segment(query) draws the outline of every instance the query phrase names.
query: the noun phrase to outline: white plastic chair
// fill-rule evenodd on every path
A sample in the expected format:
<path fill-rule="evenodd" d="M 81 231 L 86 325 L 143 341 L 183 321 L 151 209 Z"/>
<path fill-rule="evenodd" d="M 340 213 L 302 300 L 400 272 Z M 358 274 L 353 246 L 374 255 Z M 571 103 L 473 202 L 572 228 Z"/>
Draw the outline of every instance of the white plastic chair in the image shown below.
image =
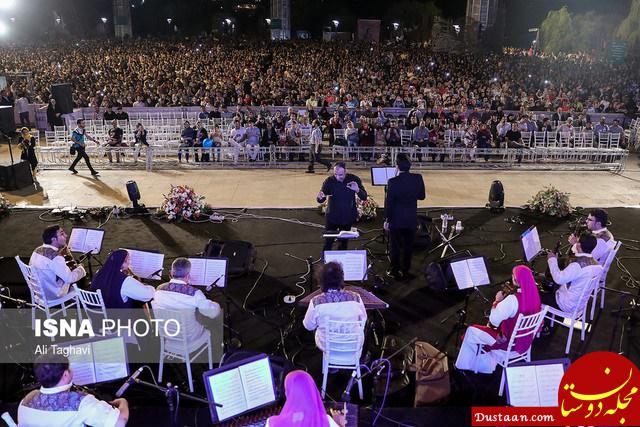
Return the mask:
<path fill-rule="evenodd" d="M 587 329 L 586 318 L 586 314 L 588 301 L 592 293 L 593 289 L 597 284 L 601 276 L 599 275 L 593 277 L 583 289 L 581 293 L 575 308 L 572 312 L 566 312 L 553 307 L 548 307 L 548 309 L 546 317 L 553 323 L 569 328 L 569 332 L 565 349 L 565 354 L 568 354 L 571 346 L 573 333 L 575 326 L 579 321 L 581 324 L 581 341 L 584 341 L 586 329 Z M 569 321 L 569 324 L 565 323 L 565 319 Z"/>
<path fill-rule="evenodd" d="M 191 361 L 195 359 L 207 350 L 209 369 L 212 369 L 212 356 L 211 335 L 209 330 L 205 329 L 205 334 L 197 340 L 188 342 L 185 327 L 187 323 L 185 319 L 185 311 L 175 310 L 153 307 L 153 313 L 155 318 L 159 320 L 164 320 L 164 327 L 159 328 L 160 338 L 160 355 L 158 381 L 162 381 L 164 362 L 164 358 L 169 357 L 180 360 L 185 362 L 186 366 L 190 393 L 194 392 L 191 368 Z M 174 322 L 167 322 L 168 319 L 175 320 L 180 324 L 178 328 Z"/>
<path fill-rule="evenodd" d="M 363 399 L 363 389 L 360 370 L 360 360 L 364 339 L 364 321 L 351 321 L 353 322 L 327 320 L 322 322 L 320 327 L 324 329 L 325 344 L 325 348 L 323 352 L 323 367 L 322 365 L 323 379 L 321 393 L 324 399 L 329 369 L 344 369 L 355 370 L 360 399 Z"/>
<path fill-rule="evenodd" d="M 32 328 L 35 328 L 36 309 L 45 313 L 47 320 L 60 313 L 64 316 L 67 314 L 66 310 L 75 307 L 77 311 L 78 318 L 82 319 L 76 287 L 74 286 L 70 289 L 68 293 L 58 298 L 49 300 L 39 281 L 37 273 L 28 265 L 21 261 L 20 257 L 16 255 L 15 259 L 29 288 L 32 302 L 31 312 L 32 316 Z M 52 310 L 59 306 L 58 310 Z M 55 341 L 54 336 L 51 341 Z"/>
<path fill-rule="evenodd" d="M 621 246 L 621 242 L 619 240 L 614 247 L 614 248 L 610 250 L 605 261 L 601 275 L 597 284 L 594 288 L 591 297 L 591 308 L 590 319 L 593 320 L 595 313 L 595 308 L 598 298 L 598 294 L 600 294 L 600 309 L 604 309 L 604 303 L 606 280 L 610 267 L 618 252 Z"/>
<path fill-rule="evenodd" d="M 504 358 L 496 362 L 504 369 L 501 376 L 501 382 L 499 392 L 499 396 L 503 395 L 506 376 L 506 368 L 510 365 L 521 361 L 530 362 L 531 358 L 531 351 L 532 345 L 523 353 L 518 353 L 513 350 L 517 338 L 523 339 L 532 335 L 534 340 L 537 335 L 547 312 L 547 306 L 542 305 L 540 312 L 529 315 L 519 314 L 507 347 Z M 480 345 L 480 354 L 488 353 Z"/>
<path fill-rule="evenodd" d="M 8 412 L 4 412 L 1 416 L 2 420 L 4 420 L 4 421 L 8 427 L 19 427 Z"/>

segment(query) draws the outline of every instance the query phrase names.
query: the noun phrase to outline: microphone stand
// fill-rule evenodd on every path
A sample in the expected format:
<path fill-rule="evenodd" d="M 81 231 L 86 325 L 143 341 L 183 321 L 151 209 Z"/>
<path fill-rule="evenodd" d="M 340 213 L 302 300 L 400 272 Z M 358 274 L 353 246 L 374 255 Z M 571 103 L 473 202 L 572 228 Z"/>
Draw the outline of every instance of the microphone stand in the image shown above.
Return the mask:
<path fill-rule="evenodd" d="M 159 385 L 141 380 L 137 378 L 135 380 L 136 383 L 158 391 L 165 395 L 167 404 L 169 410 L 171 422 L 171 426 L 178 427 L 177 414 L 178 409 L 176 403 L 181 398 L 185 398 L 197 402 L 218 407 L 223 407 L 223 405 L 215 402 L 206 400 L 196 396 L 180 392 L 177 386 L 167 383 L 167 387 L 163 387 Z"/>

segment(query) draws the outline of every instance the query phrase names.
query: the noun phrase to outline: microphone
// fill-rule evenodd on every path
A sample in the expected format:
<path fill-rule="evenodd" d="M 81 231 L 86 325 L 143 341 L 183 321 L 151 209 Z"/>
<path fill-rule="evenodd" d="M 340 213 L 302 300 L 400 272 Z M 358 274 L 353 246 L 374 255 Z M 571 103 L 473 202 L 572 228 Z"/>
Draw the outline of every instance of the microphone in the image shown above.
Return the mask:
<path fill-rule="evenodd" d="M 350 393 L 357 375 L 357 374 L 356 370 L 354 370 L 343 393 L 342 396 L 342 401 L 346 402 L 350 402 Z"/>
<path fill-rule="evenodd" d="M 145 367 L 141 367 L 133 373 L 126 381 L 117 391 L 115 394 L 115 398 L 120 398 L 130 386 L 130 385 L 134 383 L 137 378 L 142 372 L 144 368 Z"/>

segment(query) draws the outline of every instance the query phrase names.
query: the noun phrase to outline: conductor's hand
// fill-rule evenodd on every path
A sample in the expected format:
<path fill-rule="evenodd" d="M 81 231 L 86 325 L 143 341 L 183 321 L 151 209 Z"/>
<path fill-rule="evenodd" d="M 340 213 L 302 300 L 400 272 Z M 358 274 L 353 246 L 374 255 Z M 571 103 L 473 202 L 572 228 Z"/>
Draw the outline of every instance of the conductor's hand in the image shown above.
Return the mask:
<path fill-rule="evenodd" d="M 317 199 L 323 199 L 327 196 L 325 194 L 322 190 L 320 191 L 319 192 L 317 196 Z"/>
<path fill-rule="evenodd" d="M 389 232 L 389 224 L 387 220 L 385 220 L 383 224 L 383 229 L 387 232 Z"/>
<path fill-rule="evenodd" d="M 359 187 L 357 183 L 353 181 L 352 181 L 347 184 L 347 186 L 348 188 L 355 192 L 359 192 Z"/>

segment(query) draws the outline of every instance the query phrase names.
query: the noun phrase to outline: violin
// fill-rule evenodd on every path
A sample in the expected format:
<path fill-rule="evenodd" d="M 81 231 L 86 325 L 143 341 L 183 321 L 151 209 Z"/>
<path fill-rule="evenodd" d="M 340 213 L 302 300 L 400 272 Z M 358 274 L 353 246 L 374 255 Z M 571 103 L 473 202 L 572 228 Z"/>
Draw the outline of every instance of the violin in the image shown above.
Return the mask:
<path fill-rule="evenodd" d="M 76 261 L 68 245 L 65 245 L 64 247 L 59 250 L 59 254 L 64 257 L 67 267 L 72 270 L 76 269 L 80 264 Z"/>

